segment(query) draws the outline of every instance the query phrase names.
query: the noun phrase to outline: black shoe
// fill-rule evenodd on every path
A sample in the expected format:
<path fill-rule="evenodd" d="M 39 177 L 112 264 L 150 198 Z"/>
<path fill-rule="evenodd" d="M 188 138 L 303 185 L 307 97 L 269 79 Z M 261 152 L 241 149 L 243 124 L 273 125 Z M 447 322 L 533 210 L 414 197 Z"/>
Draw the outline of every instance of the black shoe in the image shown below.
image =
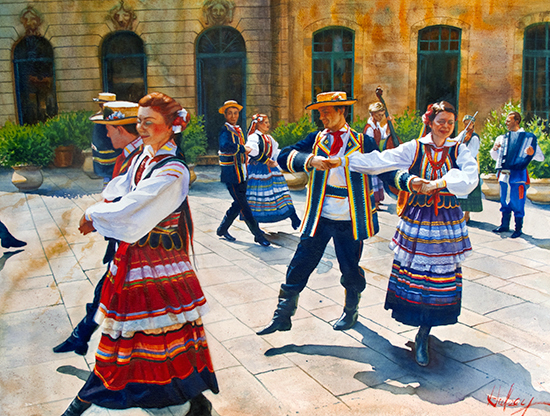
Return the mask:
<path fill-rule="evenodd" d="M 288 331 L 291 329 L 292 325 L 290 316 L 286 317 L 278 316 L 273 318 L 271 322 L 263 329 L 257 332 L 257 335 L 265 335 L 273 333 L 279 331 Z"/>
<path fill-rule="evenodd" d="M 186 414 L 186 416 L 211 416 L 212 405 L 210 401 L 201 393 L 189 401 L 191 405 L 190 410 Z"/>
<path fill-rule="evenodd" d="M 337 322 L 333 325 L 333 329 L 336 330 L 347 330 L 351 328 L 356 324 L 358 317 L 358 311 L 356 310 L 353 312 L 348 312 L 344 311 L 342 315 Z"/>
<path fill-rule="evenodd" d="M 62 416 L 79 416 L 83 414 L 90 406 L 91 408 L 91 403 L 81 401 L 77 396 L 71 403 L 64 413 L 63 412 Z"/>
<path fill-rule="evenodd" d="M 301 223 L 301 221 L 299 217 L 298 217 L 295 212 L 291 217 L 291 224 L 293 229 L 296 230 L 300 227 Z"/>
<path fill-rule="evenodd" d="M 11 248 L 16 248 L 25 246 L 27 243 L 23 241 L 17 239 L 10 234 L 8 232 L 8 235 L 7 235 L 1 239 L 1 246 L 6 249 Z"/>
<path fill-rule="evenodd" d="M 223 232 L 218 228 L 217 232 L 215 233 L 220 237 L 222 237 L 231 242 L 236 241 L 236 238 L 230 235 L 228 231 Z"/>
<path fill-rule="evenodd" d="M 83 342 L 71 335 L 67 340 L 53 348 L 54 353 L 61 353 L 74 351 L 76 354 L 84 356 L 88 350 L 88 344 Z"/>
<path fill-rule="evenodd" d="M 522 231 L 520 230 L 516 230 L 516 232 L 515 230 L 511 236 L 512 239 L 517 238 L 521 236 L 522 235 Z"/>
<path fill-rule="evenodd" d="M 427 334 L 424 336 L 418 333 L 415 339 L 415 359 L 418 365 L 424 367 L 429 364 L 429 358 L 428 343 L 429 335 Z"/>
<path fill-rule="evenodd" d="M 270 246 L 271 243 L 267 240 L 263 234 L 261 235 L 259 235 L 255 236 L 254 241 L 265 247 Z"/>
<path fill-rule="evenodd" d="M 502 225 L 497 228 L 492 230 L 495 233 L 501 233 L 510 231 L 509 227 L 503 226 Z"/>

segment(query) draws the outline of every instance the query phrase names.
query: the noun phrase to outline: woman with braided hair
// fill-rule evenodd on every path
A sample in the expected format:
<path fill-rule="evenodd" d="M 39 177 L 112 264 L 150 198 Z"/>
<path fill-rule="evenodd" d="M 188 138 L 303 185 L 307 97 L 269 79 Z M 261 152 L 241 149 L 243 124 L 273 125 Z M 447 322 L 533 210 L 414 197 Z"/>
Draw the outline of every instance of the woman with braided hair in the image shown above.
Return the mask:
<path fill-rule="evenodd" d="M 211 404 L 201 393 L 207 389 L 217 394 L 218 388 L 201 318 L 209 310 L 205 298 L 189 259 L 189 248 L 192 244 L 193 227 L 187 198 L 189 186 L 189 172 L 178 152 L 173 136 L 185 128 L 189 120 L 187 112 L 172 98 L 160 93 L 152 93 L 139 100 L 137 128 L 144 143 L 144 151 L 133 160 L 127 173 L 112 180 L 102 194 L 104 200 L 88 208 L 81 220 L 79 229 L 83 235 L 95 230 L 104 236 L 116 239 L 120 242 L 106 278 L 96 318 L 102 332 L 94 369 L 84 386 L 62 416 L 80 416 L 91 404 L 112 409 L 141 408 L 158 408 L 182 404 L 190 400 L 191 408 L 188 415 L 207 416 L 211 414 Z"/>
<path fill-rule="evenodd" d="M 465 221 L 457 197 L 467 195 L 475 188 L 478 182 L 477 162 L 472 156 L 466 145 L 449 138 L 453 131 L 456 119 L 456 110 L 450 103 L 443 101 L 429 106 L 423 118 L 427 134 L 419 139 L 405 143 L 396 148 L 367 154 L 355 153 L 347 157 L 334 160 L 334 165 L 346 165 L 353 171 L 370 174 L 377 174 L 391 170 L 400 169 L 422 179 L 424 183 L 418 192 L 410 194 L 390 246 L 394 255 L 385 304 L 385 309 L 391 309 L 393 318 L 404 324 L 420 327 L 415 339 L 415 359 L 420 366 L 427 366 L 429 362 L 428 337 L 431 327 L 456 323 L 461 310 L 462 280 L 461 264 L 472 249 Z"/>

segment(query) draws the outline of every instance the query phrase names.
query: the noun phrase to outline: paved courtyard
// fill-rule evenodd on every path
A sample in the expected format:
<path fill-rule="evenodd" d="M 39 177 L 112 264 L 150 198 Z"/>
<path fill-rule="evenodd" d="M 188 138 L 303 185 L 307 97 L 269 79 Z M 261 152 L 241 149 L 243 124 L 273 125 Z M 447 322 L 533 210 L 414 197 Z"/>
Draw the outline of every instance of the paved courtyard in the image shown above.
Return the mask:
<path fill-rule="evenodd" d="M 528 205 L 523 237 L 515 240 L 491 233 L 500 218 L 497 202 L 485 201 L 483 213 L 473 213 L 469 230 L 474 250 L 464 265 L 464 289 L 462 313 L 457 325 L 433 328 L 430 339 L 432 361 L 426 369 L 415 364 L 411 348 L 416 329 L 395 322 L 383 305 L 392 255 L 387 245 L 396 227 L 395 204 L 388 198 L 379 217 L 381 230 L 376 237 L 366 241 L 361 264 L 366 272 L 368 284 L 361 301 L 359 322 L 353 329 L 339 333 L 330 326 L 341 314 L 344 296 L 333 248 L 329 247 L 301 297 L 292 330 L 259 337 L 254 332 L 270 321 L 277 299 L 278 290 L 300 235 L 291 228 L 289 220 L 263 227 L 273 244 L 266 249 L 254 243 L 243 222 L 236 222 L 230 232 L 238 239 L 232 243 L 219 239 L 214 233 L 231 199 L 218 178 L 217 167 L 198 167 L 198 177 L 189 194 L 195 227 L 194 258 L 198 275 L 212 309 L 204 320 L 221 393 L 207 395 L 220 416 L 427 415 L 550 415 L 550 207 Z M 11 171 L 0 169 L 0 218 L 15 236 L 28 242 L 24 250 L 2 250 L 0 268 L 0 416 L 60 416 L 85 381 L 93 365 L 99 334 L 95 332 L 86 358 L 72 353 L 54 354 L 51 348 L 64 340 L 84 314 L 84 304 L 92 299 L 94 285 L 106 270 L 101 260 L 107 243 L 97 233 L 82 237 L 76 228 L 84 209 L 100 199 L 101 180 L 88 178 L 80 169 L 45 169 L 45 184 L 36 192 L 19 194 L 10 182 Z M 185 415 L 186 405 L 163 409 L 111 411 L 93 406 L 84 415 Z M 299 214 L 303 213 L 305 191 L 291 193 Z"/>

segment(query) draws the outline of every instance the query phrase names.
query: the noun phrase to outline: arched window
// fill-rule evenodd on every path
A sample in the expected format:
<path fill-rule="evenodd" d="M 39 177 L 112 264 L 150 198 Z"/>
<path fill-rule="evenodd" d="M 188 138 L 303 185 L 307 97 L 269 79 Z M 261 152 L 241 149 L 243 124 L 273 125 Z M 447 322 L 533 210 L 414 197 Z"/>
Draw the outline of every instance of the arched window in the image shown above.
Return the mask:
<path fill-rule="evenodd" d="M 315 99 L 316 95 L 322 92 L 333 91 L 345 91 L 349 97 L 353 97 L 353 76 L 354 54 L 354 32 L 349 29 L 341 27 L 333 27 L 320 30 L 313 35 L 312 70 L 312 99 Z M 318 110 L 313 112 L 314 121 L 321 127 Z M 348 122 L 352 117 L 351 111 L 348 115 Z"/>
<path fill-rule="evenodd" d="M 460 73 L 460 53 L 461 29 L 449 26 L 431 26 L 419 31 L 418 44 L 417 87 L 417 109 L 422 112 L 426 111 L 427 105 L 442 100 L 448 101 L 458 109 L 458 100 Z"/>
<path fill-rule="evenodd" d="M 141 38 L 132 31 L 118 31 L 107 36 L 103 42 L 101 50 L 103 75 L 103 88 L 105 92 L 115 93 L 118 100 L 126 100 L 136 102 L 147 93 L 147 79 L 146 75 L 147 67 L 147 61 L 144 49 L 144 44 Z"/>
<path fill-rule="evenodd" d="M 523 60 L 523 80 L 522 103 L 527 119 L 531 119 L 535 115 L 545 119 L 550 119 L 550 23 L 541 23 L 529 26 L 525 30 Z"/>
<path fill-rule="evenodd" d="M 33 124 L 47 119 L 57 114 L 57 107 L 54 68 L 54 58 L 53 49 L 49 41 L 42 36 L 25 36 L 14 48 L 13 64 L 19 122 L 21 124 Z"/>
<path fill-rule="evenodd" d="M 197 71 L 198 93 L 198 114 L 204 116 L 205 127 L 208 139 L 209 150 L 218 150 L 218 137 L 219 131 L 225 121 L 224 116 L 217 112 L 226 100 L 237 100 L 243 107 L 239 119 L 238 124 L 246 130 L 246 51 L 245 42 L 241 34 L 236 29 L 226 26 L 219 26 L 208 30 L 201 34 L 197 41 Z"/>

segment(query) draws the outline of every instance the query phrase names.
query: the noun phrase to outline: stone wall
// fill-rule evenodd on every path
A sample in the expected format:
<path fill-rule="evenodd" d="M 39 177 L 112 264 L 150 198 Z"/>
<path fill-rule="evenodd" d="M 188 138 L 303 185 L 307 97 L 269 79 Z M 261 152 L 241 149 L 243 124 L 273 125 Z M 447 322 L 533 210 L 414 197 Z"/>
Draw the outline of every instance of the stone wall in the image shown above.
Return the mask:
<path fill-rule="evenodd" d="M 67 111 L 80 109 L 95 110 L 97 106 L 91 101 L 102 89 L 100 49 L 103 38 L 117 29 L 109 16 L 110 10 L 120 4 L 119 0 L 105 1 L 48 1 L 32 3 L 33 7 L 42 15 L 43 21 L 39 31 L 52 45 L 54 49 L 56 88 L 59 111 Z M 192 112 L 196 111 L 197 102 L 195 48 L 196 40 L 204 30 L 208 28 L 202 10 L 203 1 L 161 0 L 125 0 L 124 4 L 135 12 L 136 18 L 132 29 L 144 41 L 147 58 L 147 75 L 148 91 L 160 91 L 173 97 Z M 247 53 L 247 106 L 249 115 L 257 111 L 272 111 L 270 102 L 272 47 L 269 0 L 244 0 L 237 2 L 232 22 L 228 24 L 240 31 L 246 43 Z M 0 6 L 0 126 L 7 120 L 16 121 L 15 89 L 12 71 L 12 52 L 15 45 L 26 33 L 20 20 L 20 14 L 28 5 L 28 1 L 14 1 Z"/>
<path fill-rule="evenodd" d="M 236 7 L 231 25 L 241 33 L 246 43 L 247 55 L 247 116 L 259 111 L 271 113 L 274 125 L 279 120 L 294 121 L 307 112 L 303 109 L 311 100 L 312 37 L 314 32 L 327 26 L 343 26 L 355 31 L 354 95 L 360 100 L 355 109 L 355 115 L 366 117 L 368 104 L 376 99 L 374 92 L 379 84 L 384 90 L 384 96 L 391 112 L 398 113 L 409 107 L 414 110 L 416 99 L 417 31 L 428 26 L 444 24 L 462 29 L 459 106 L 461 114 L 478 111 L 483 117 L 492 109 L 511 99 L 521 99 L 523 35 L 524 28 L 533 23 L 550 21 L 548 2 L 524 0 L 481 1 L 383 0 L 356 1 L 346 0 L 235 0 Z M 109 16 L 109 11 L 120 4 L 120 0 L 53 0 L 32 2 L 13 0 L 0 4 L 0 124 L 17 118 L 12 67 L 12 52 L 15 44 L 25 33 L 19 14 L 30 4 L 42 14 L 43 22 L 39 31 L 54 47 L 56 88 L 59 111 L 96 108 L 91 99 L 102 90 L 100 50 L 103 39 L 117 28 Z M 165 92 L 177 99 L 193 113 L 197 109 L 196 40 L 208 27 L 202 12 L 203 1 L 183 0 L 125 0 L 124 4 L 135 12 L 136 18 L 132 29 L 144 40 L 148 62 L 148 90 Z"/>

